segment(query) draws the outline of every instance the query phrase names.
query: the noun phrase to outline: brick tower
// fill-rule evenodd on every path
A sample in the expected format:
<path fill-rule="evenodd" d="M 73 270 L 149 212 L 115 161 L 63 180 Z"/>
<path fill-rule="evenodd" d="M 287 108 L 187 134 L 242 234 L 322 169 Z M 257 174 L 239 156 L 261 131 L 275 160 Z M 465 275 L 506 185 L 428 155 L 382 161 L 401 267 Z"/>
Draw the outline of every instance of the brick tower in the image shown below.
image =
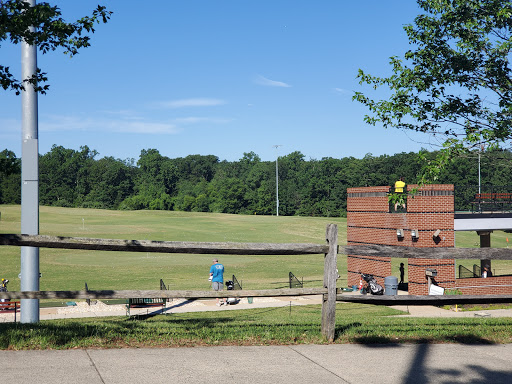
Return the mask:
<path fill-rule="evenodd" d="M 389 186 L 349 188 L 347 202 L 347 245 L 368 244 L 416 247 L 421 248 L 454 247 L 454 185 L 424 185 L 414 196 L 408 195 L 406 201 L 406 207 L 403 212 L 397 211 L 388 203 Z M 428 295 L 428 282 L 424 272 L 428 268 L 437 269 L 436 284 L 446 288 L 455 286 L 455 263 L 453 259 L 408 259 L 408 279 L 409 295 Z M 379 283 L 384 286 L 384 278 L 391 275 L 391 257 L 372 257 L 356 255 L 347 255 L 348 286 L 358 285 L 361 273 L 372 273 Z M 408 185 L 409 191 L 417 186 Z"/>

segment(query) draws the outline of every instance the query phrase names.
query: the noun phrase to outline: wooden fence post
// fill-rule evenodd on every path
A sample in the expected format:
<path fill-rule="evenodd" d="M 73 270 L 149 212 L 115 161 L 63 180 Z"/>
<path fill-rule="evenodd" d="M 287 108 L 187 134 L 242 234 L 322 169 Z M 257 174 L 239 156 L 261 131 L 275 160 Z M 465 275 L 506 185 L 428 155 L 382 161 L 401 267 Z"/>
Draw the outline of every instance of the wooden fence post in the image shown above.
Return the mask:
<path fill-rule="evenodd" d="M 322 333 L 327 340 L 331 342 L 334 341 L 335 331 L 336 290 L 337 270 L 338 229 L 336 224 L 328 224 L 326 231 L 326 240 L 329 246 L 329 251 L 325 254 L 324 265 L 324 288 L 327 288 L 328 293 L 323 295 L 322 306 L 322 312 L 321 329 Z"/>

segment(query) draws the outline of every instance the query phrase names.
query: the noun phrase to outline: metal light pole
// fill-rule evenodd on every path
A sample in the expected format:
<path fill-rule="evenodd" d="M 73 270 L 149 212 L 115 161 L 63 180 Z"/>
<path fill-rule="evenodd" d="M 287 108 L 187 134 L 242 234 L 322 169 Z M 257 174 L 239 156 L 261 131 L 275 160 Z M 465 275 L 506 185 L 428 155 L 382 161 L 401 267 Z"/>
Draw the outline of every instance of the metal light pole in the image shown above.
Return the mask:
<path fill-rule="evenodd" d="M 276 216 L 279 216 L 279 198 L 278 177 L 278 147 L 283 146 L 281 145 L 275 145 L 272 147 L 276 148 Z"/>
<path fill-rule="evenodd" d="M 478 153 L 478 192 L 480 195 L 481 191 L 481 150 L 482 148 L 480 146 Z"/>
<path fill-rule="evenodd" d="M 21 93 L 22 107 L 22 175 L 21 198 L 21 234 L 39 235 L 39 204 L 38 183 L 39 179 L 38 166 L 38 98 L 37 93 L 31 84 L 25 83 L 25 90 Z M 21 250 L 21 291 L 39 291 L 39 248 L 23 246 Z M 22 79 L 27 79 L 36 74 L 37 66 L 37 46 L 22 41 L 21 48 Z M 21 323 L 35 323 L 39 321 L 39 299 L 21 299 Z M 37 0 L 27 0 L 33 8 Z M 35 31 L 35 27 L 29 27 L 30 31 Z"/>

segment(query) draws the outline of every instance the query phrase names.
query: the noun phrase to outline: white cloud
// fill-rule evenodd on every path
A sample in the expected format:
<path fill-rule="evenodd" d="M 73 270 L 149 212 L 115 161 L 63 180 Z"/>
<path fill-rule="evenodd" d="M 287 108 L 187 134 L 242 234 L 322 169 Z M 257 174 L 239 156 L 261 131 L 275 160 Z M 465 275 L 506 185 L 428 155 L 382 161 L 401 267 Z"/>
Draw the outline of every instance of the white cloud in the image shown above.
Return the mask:
<path fill-rule="evenodd" d="M 191 107 L 203 107 L 223 105 L 227 103 L 224 100 L 211 98 L 191 98 L 187 99 L 183 99 L 159 102 L 155 104 L 157 107 L 164 108 L 168 108 L 173 109 Z"/>
<path fill-rule="evenodd" d="M 344 95 L 352 95 L 353 93 L 354 92 L 345 89 L 339 88 L 334 88 L 334 91 L 337 93 Z"/>
<path fill-rule="evenodd" d="M 14 119 L 10 118 L 6 118 L 4 119 L 0 119 L 0 132 L 5 134 L 6 133 L 21 133 L 21 121 L 19 120 Z"/>
<path fill-rule="evenodd" d="M 121 122 L 110 122 L 110 127 L 112 131 L 122 133 L 133 133 L 156 134 L 176 134 L 181 130 L 173 124 L 150 122 L 142 122 L 144 121 L 137 122 Z"/>
<path fill-rule="evenodd" d="M 162 134 L 176 134 L 182 131 L 182 127 L 198 124 L 225 124 L 234 120 L 230 118 L 214 117 L 194 117 L 194 116 L 169 119 L 162 121 L 156 121 L 137 114 L 135 111 L 123 110 L 118 111 L 105 111 L 90 115 L 46 115 L 40 117 L 39 130 L 49 132 L 66 132 L 73 131 L 125 133 Z"/>
<path fill-rule="evenodd" d="M 126 119 L 123 118 L 89 117 L 84 118 L 79 116 L 49 115 L 40 120 L 39 127 L 41 131 L 79 131 L 104 132 L 127 133 L 164 134 L 174 134 L 180 131 L 176 125 L 171 123 L 146 121 L 142 117 L 135 120 L 133 116 Z"/>
<path fill-rule="evenodd" d="M 126 120 L 139 120 L 143 119 L 142 117 L 137 115 L 134 111 L 130 110 L 107 110 L 103 111 L 99 111 L 104 114 L 114 116 L 125 119 Z"/>
<path fill-rule="evenodd" d="M 15 152 L 21 156 L 21 147 L 20 149 L 21 141 L 21 121 L 19 120 L 7 118 L 0 118 L 0 151 L 7 149 Z"/>
<path fill-rule="evenodd" d="M 234 120 L 233 119 L 223 118 L 200 117 L 199 117 L 185 117 L 181 118 L 177 118 L 173 120 L 174 123 L 179 124 L 186 124 L 207 123 L 219 124 L 228 123 Z"/>
<path fill-rule="evenodd" d="M 292 86 L 288 84 L 280 81 L 278 81 L 272 80 L 260 75 L 258 75 L 254 82 L 259 85 L 265 86 L 276 87 L 285 87 L 287 88 Z"/>

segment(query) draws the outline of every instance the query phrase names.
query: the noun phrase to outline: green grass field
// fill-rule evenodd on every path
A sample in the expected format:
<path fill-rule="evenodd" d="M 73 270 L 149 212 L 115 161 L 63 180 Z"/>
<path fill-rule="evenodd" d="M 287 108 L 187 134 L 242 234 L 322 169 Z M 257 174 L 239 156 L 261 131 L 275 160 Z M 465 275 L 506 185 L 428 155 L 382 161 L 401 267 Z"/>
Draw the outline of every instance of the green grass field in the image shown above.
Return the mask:
<path fill-rule="evenodd" d="M 56 236 L 179 241 L 258 242 L 285 243 L 325 243 L 325 228 L 330 222 L 339 225 L 339 245 L 346 245 L 346 218 L 287 217 L 238 215 L 159 211 L 119 211 L 40 207 L 40 234 Z M 159 289 L 159 280 L 163 279 L 170 289 L 187 289 L 202 290 L 210 288 L 207 279 L 212 255 L 200 255 L 84 251 L 49 249 L 40 248 L 41 290 L 81 290 L 87 281 L 89 289 L 97 290 L 106 289 Z M 323 255 L 285 256 L 252 256 L 218 255 L 226 270 L 226 276 L 236 275 L 245 289 L 260 289 L 286 287 L 290 270 L 296 276 L 304 279 L 305 287 L 321 287 L 323 276 Z M 18 247 L 2 246 L 0 250 L 2 261 L 0 276 L 10 279 L 9 290 L 14 291 L 19 290 L 20 251 Z M 20 233 L 20 206 L 0 205 L 0 233 Z M 475 232 L 457 232 L 456 243 L 458 247 L 478 247 L 480 241 Z M 512 261 L 497 261 L 492 263 L 495 274 L 512 274 Z M 341 279 L 337 281 L 339 287 L 346 287 L 346 257 L 339 255 L 338 263 Z M 491 241 L 493 247 L 506 247 L 508 234 L 501 232 L 494 232 Z M 402 259 L 392 259 L 392 274 L 399 276 L 398 266 Z M 475 260 L 458 260 L 457 265 L 462 264 L 471 269 Z"/>
<path fill-rule="evenodd" d="M 157 211 L 118 211 L 40 207 L 40 231 L 42 235 L 146 240 L 293 243 L 325 243 L 325 230 L 328 223 L 335 223 L 339 225 L 340 243 L 346 243 L 346 218 L 314 218 L 257 216 Z M 159 289 L 159 280 L 163 279 L 170 289 L 189 289 L 204 290 L 209 288 L 208 275 L 213 255 L 195 255 L 62 250 L 40 248 L 41 290 L 72 290 L 83 289 L 86 281 L 90 289 Z M 227 278 L 234 274 L 246 289 L 278 288 L 287 286 L 288 272 L 292 272 L 299 278 L 304 277 L 305 287 L 321 286 L 323 275 L 323 255 L 283 256 L 252 256 L 218 255 L 219 260 L 225 265 Z M 18 247 L 0 247 L 3 263 L 0 274 L 10 280 L 9 291 L 19 290 L 20 251 Z M 20 233 L 20 206 L 1 206 L 0 233 Z M 343 267 L 343 258 L 340 258 L 340 271 Z"/>

